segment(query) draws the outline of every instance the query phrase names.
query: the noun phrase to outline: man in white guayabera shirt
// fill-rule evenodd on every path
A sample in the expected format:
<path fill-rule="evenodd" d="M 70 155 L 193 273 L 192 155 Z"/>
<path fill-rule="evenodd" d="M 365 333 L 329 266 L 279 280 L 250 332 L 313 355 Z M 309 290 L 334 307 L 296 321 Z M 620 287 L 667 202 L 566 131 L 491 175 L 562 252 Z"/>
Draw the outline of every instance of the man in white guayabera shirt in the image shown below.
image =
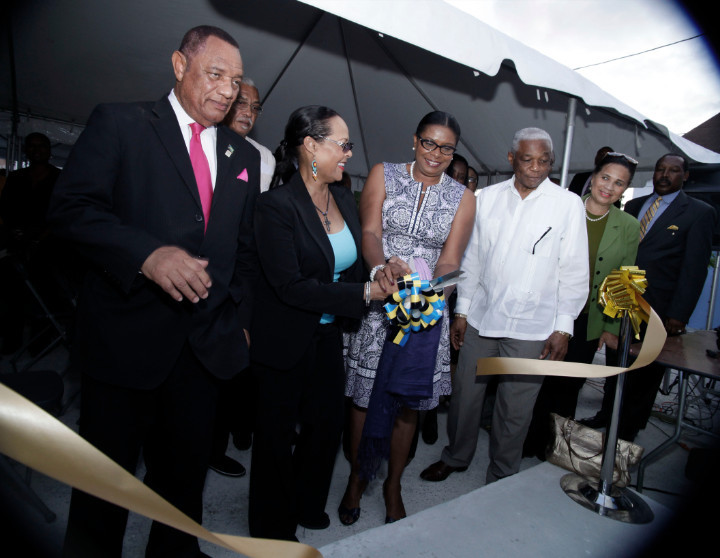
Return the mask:
<path fill-rule="evenodd" d="M 588 244 L 583 205 L 579 197 L 554 184 L 548 179 L 554 160 L 552 141 L 546 131 L 536 128 L 525 128 L 515 134 L 508 158 L 514 172 L 512 179 L 483 189 L 478 193 L 474 229 L 461 266 L 467 278 L 458 285 L 458 295 L 451 335 L 452 344 L 460 350 L 448 418 L 449 444 L 444 449 L 440 460 L 422 471 L 421 478 L 431 481 L 444 481 L 450 473 L 467 470 L 475 452 L 488 377 L 476 377 L 477 358 L 488 357 L 544 358 L 563 361 L 575 320 L 587 300 L 589 275 Z M 532 410 L 542 382 L 542 376 L 499 375 L 491 428 L 490 460 L 485 482 L 492 482 L 518 472 L 522 456 L 522 447 L 532 416 Z"/>

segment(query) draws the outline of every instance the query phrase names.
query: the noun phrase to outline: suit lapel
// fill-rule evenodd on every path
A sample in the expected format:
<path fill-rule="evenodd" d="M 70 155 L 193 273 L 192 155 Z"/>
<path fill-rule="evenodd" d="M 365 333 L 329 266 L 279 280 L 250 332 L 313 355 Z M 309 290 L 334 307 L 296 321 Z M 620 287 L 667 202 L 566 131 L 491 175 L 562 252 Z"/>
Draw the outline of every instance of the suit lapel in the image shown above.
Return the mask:
<path fill-rule="evenodd" d="M 658 218 L 653 224 L 651 228 L 641 242 L 645 242 L 664 231 L 669 225 L 672 225 L 677 216 L 685 212 L 685 209 L 688 203 L 686 194 L 681 190 L 676 198 Z"/>
<path fill-rule="evenodd" d="M 346 188 L 343 186 L 331 186 L 331 191 L 345 222 L 347 225 L 353 237 L 357 247 L 361 247 L 361 229 L 357 218 L 348 219 L 348 215 L 356 214 L 357 210 L 353 197 L 337 196 L 335 194 L 338 188 Z"/>
<path fill-rule="evenodd" d="M 335 263 L 333 250 L 326 231 L 318 218 L 316 209 L 299 173 L 300 172 L 296 172 L 288 186 L 292 191 L 299 213 L 311 236 L 320 248 L 328 263 L 330 275 L 332 278 Z"/>
<path fill-rule="evenodd" d="M 223 187 L 228 183 L 232 183 L 232 179 L 228 179 L 228 174 L 233 166 L 236 158 L 237 145 L 233 145 L 233 139 L 228 132 L 223 126 L 217 126 L 216 156 L 217 163 L 216 190 Z"/>
<path fill-rule="evenodd" d="M 645 201 L 649 196 L 645 196 L 631 200 L 631 202 L 628 202 L 629 206 L 630 207 L 626 206 L 627 213 L 633 216 L 639 220 L 642 218 L 639 214 Z"/>
<path fill-rule="evenodd" d="M 619 238 L 620 218 L 620 210 L 613 206 L 611 206 L 607 224 L 606 225 L 606 230 L 603 234 L 598 249 L 598 254 L 602 254 L 608 250 Z"/>
<path fill-rule="evenodd" d="M 153 110 L 157 118 L 152 123 L 163 145 L 197 204 L 198 208 L 202 207 L 194 174 L 186 145 L 179 127 L 178 121 L 167 97 L 163 97 L 155 105 Z"/>

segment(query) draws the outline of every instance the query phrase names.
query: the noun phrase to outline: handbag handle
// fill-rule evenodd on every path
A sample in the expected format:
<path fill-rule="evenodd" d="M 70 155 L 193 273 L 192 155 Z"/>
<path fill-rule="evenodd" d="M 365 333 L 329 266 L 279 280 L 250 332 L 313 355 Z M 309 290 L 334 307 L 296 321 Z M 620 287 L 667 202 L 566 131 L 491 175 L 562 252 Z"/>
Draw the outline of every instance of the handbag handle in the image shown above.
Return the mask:
<path fill-rule="evenodd" d="M 604 439 L 604 434 L 601 433 L 603 443 L 601 444 L 601 448 L 599 452 L 589 457 L 581 456 L 574 451 L 570 442 L 570 438 L 572 433 L 572 429 L 577 422 L 569 418 L 566 418 L 562 428 L 563 430 L 563 438 L 567 445 L 569 458 L 571 464 L 576 473 L 580 474 L 580 472 L 577 468 L 572 459 L 573 455 L 578 459 L 585 461 L 597 457 L 603 453 Z"/>

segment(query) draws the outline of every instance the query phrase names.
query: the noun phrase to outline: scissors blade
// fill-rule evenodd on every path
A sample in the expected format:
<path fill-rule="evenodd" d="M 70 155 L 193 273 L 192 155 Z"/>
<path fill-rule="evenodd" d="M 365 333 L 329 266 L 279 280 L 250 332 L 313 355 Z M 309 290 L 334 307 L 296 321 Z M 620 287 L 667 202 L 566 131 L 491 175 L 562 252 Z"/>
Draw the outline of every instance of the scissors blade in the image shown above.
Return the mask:
<path fill-rule="evenodd" d="M 432 288 L 436 289 L 440 287 L 444 288 L 455 284 L 463 280 L 464 280 L 464 271 L 459 270 L 455 270 L 444 275 L 436 278 L 430 281 L 429 283 Z"/>

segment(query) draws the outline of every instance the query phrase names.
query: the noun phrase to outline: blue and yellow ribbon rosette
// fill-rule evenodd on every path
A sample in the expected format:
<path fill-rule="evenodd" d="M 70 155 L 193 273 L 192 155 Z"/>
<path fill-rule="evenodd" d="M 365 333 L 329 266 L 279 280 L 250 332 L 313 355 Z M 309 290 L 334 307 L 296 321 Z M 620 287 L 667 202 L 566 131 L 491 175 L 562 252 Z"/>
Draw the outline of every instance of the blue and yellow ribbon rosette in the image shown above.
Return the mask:
<path fill-rule="evenodd" d="M 386 314 L 392 325 L 399 329 L 393 339 L 393 343 L 404 346 L 408 339 L 408 335 L 412 332 L 418 332 L 435 325 L 442 316 L 446 303 L 442 287 L 437 291 L 431 284 L 429 280 L 421 279 L 419 273 L 415 272 L 397 279 L 398 291 L 392 294 L 384 307 Z"/>

